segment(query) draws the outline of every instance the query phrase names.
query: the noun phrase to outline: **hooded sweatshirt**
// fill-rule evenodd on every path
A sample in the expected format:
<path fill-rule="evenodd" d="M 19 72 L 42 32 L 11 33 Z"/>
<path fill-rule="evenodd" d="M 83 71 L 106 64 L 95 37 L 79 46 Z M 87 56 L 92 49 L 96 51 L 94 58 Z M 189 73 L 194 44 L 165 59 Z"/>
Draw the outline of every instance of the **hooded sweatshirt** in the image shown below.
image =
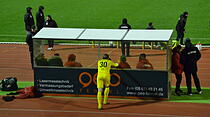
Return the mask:
<path fill-rule="evenodd" d="M 57 28 L 58 27 L 56 21 L 52 19 L 53 18 L 49 15 L 48 14 L 49 20 L 46 20 L 45 25 L 44 23 L 44 27 L 48 27 Z"/>
<path fill-rule="evenodd" d="M 39 31 L 42 27 L 43 28 L 45 20 L 43 11 L 44 7 L 40 6 L 38 12 L 36 14 L 36 18 L 37 28 Z"/>
<path fill-rule="evenodd" d="M 182 14 L 181 16 L 180 14 L 180 17 L 176 26 L 176 31 L 180 32 L 184 32 L 185 30 L 185 26 L 187 21 L 187 17 L 186 14 Z"/>
<path fill-rule="evenodd" d="M 25 15 L 24 15 L 25 29 L 27 31 L 31 31 L 32 26 L 35 25 L 33 16 L 31 12 L 32 7 L 31 9 L 31 7 L 27 7 L 26 10 L 27 11 Z"/>
<path fill-rule="evenodd" d="M 181 62 L 184 66 L 184 72 L 188 73 L 197 72 L 197 61 L 201 58 L 201 54 L 197 47 L 194 47 L 191 43 L 190 41 L 189 43 L 185 43 L 185 48 L 182 50 L 181 55 Z"/>

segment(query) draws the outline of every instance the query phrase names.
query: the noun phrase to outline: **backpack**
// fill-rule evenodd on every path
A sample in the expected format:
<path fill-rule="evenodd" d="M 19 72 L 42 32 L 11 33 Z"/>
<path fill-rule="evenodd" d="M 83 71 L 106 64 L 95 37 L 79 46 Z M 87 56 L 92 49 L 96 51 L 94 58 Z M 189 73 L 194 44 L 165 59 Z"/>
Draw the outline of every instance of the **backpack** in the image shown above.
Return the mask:
<path fill-rule="evenodd" d="M 17 80 L 17 78 L 15 77 L 6 77 L 8 78 L 4 78 L 1 82 L 0 85 L 0 89 L 3 91 L 14 91 L 18 89 Z"/>

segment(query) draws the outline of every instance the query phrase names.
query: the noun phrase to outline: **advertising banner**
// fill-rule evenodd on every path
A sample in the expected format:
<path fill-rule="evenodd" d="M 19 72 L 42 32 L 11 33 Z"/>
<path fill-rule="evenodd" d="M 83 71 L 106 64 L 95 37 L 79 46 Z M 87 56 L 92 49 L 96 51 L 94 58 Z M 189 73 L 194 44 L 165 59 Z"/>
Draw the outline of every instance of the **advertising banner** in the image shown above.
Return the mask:
<path fill-rule="evenodd" d="M 79 68 L 34 68 L 34 75 L 35 85 L 41 93 L 67 94 L 80 95 L 96 95 L 97 91 L 96 81 L 97 77 L 97 69 Z M 139 70 L 119 70 L 115 69 L 117 70 L 111 70 L 110 96 L 141 97 L 167 98 L 168 98 L 169 84 L 168 76 L 168 72 L 166 71 L 159 71 L 151 70 L 153 71 Z"/>

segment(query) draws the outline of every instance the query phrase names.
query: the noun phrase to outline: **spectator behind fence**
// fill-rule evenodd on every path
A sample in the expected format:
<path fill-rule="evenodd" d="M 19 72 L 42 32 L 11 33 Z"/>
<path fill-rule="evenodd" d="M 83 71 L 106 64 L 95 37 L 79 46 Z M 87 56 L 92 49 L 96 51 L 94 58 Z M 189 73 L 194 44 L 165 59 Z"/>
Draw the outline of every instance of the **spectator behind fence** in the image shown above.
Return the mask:
<path fill-rule="evenodd" d="M 126 62 L 126 58 L 123 54 L 120 58 L 120 62 L 117 64 L 119 64 L 118 68 L 122 69 L 126 69 L 124 68 L 129 69 L 131 68 L 130 65 Z"/>
<path fill-rule="evenodd" d="M 44 55 L 45 54 L 41 53 L 35 58 L 35 62 L 37 66 L 47 66 L 48 64 L 47 60 Z"/>
<path fill-rule="evenodd" d="M 62 59 L 61 59 L 59 54 L 57 53 L 55 53 L 53 57 L 52 55 L 52 57 L 48 59 L 48 66 L 63 66 L 63 64 Z"/>
<path fill-rule="evenodd" d="M 140 54 L 139 58 L 139 62 L 137 64 L 136 68 L 139 69 L 153 69 L 153 67 L 151 63 L 146 59 L 146 54 L 142 53 L 144 54 Z"/>
<path fill-rule="evenodd" d="M 68 57 L 68 61 L 63 65 L 66 67 L 82 67 L 82 65 L 78 62 L 76 62 L 76 55 L 72 54 L 71 53 Z"/>

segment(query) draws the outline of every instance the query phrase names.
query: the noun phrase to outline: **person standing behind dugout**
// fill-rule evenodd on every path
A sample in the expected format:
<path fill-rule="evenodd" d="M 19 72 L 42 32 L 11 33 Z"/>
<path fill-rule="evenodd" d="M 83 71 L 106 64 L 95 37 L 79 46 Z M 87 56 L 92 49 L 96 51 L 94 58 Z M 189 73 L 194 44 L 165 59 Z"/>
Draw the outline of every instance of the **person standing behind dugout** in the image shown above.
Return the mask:
<path fill-rule="evenodd" d="M 43 6 L 39 6 L 38 12 L 36 14 L 36 19 L 37 31 L 40 31 L 44 26 L 45 21 L 44 12 L 43 13 L 44 7 Z"/>
<path fill-rule="evenodd" d="M 181 49 L 181 45 L 177 45 L 177 46 L 173 48 L 172 53 L 173 51 L 172 60 L 172 68 L 171 66 L 172 70 L 172 73 L 174 73 L 176 78 L 176 83 L 175 94 L 178 96 L 180 96 L 183 91 L 180 89 L 180 85 L 182 80 L 183 66 L 180 61 L 181 61 L 181 55 L 180 51 Z"/>
<path fill-rule="evenodd" d="M 197 75 L 197 69 L 198 71 L 197 65 L 197 61 L 201 58 L 201 54 L 197 47 L 194 47 L 192 44 L 190 39 L 188 37 L 185 41 L 185 47 L 182 51 L 181 54 L 181 62 L 184 66 L 184 71 L 186 79 L 187 88 L 188 92 L 187 93 L 188 95 L 192 95 L 192 91 L 191 74 L 193 77 L 194 81 L 198 94 L 201 94 L 202 93 L 200 83 L 200 81 Z"/>
<path fill-rule="evenodd" d="M 49 15 L 47 15 L 47 18 L 45 22 L 44 27 L 58 28 L 56 27 L 58 27 L 56 21 L 52 19 L 53 18 Z M 48 40 L 48 50 L 52 50 L 54 45 L 54 41 L 52 40 Z"/>
<path fill-rule="evenodd" d="M 154 30 L 155 29 L 152 22 L 149 22 L 147 28 L 145 29 Z"/>
<path fill-rule="evenodd" d="M 34 63 L 33 59 L 34 61 L 33 56 L 33 43 L 32 36 L 33 36 L 37 33 L 36 28 L 37 27 L 33 26 L 32 25 L 31 32 L 28 33 L 26 37 L 26 42 L 29 48 L 30 56 L 32 68 L 33 68 L 34 64 Z"/>
<path fill-rule="evenodd" d="M 27 34 L 31 32 L 32 26 L 34 26 L 35 25 L 34 20 L 32 13 L 32 8 L 31 7 L 27 7 L 26 10 L 26 14 L 24 16 L 25 29 L 27 33 Z"/>
<path fill-rule="evenodd" d="M 125 55 L 125 45 L 126 47 L 126 51 L 127 49 L 126 54 L 127 57 L 130 56 L 130 41 L 122 41 L 121 44 L 122 55 Z M 125 18 L 123 18 L 122 21 L 122 23 L 119 27 L 119 29 L 131 29 L 131 26 L 127 23 L 127 19 Z"/>
<path fill-rule="evenodd" d="M 155 30 L 155 29 L 152 22 L 149 22 L 147 28 L 145 29 L 150 30 Z M 148 44 L 152 46 L 151 44 L 154 42 L 148 42 Z M 155 45 L 157 45 L 157 42 L 155 42 Z"/>
<path fill-rule="evenodd" d="M 105 85 L 104 98 L 103 104 L 107 104 L 108 96 L 109 92 L 110 88 L 109 90 L 110 80 L 110 72 L 111 66 L 117 67 L 118 65 L 118 64 L 111 61 L 108 54 L 104 54 L 103 57 L 103 59 L 99 60 L 98 63 L 98 68 L 97 83 L 98 92 L 97 95 L 98 106 L 98 110 L 101 110 L 102 108 L 102 92 Z"/>
<path fill-rule="evenodd" d="M 183 41 L 185 30 L 185 26 L 187 21 L 188 13 L 189 12 L 184 12 L 184 13 L 180 15 L 180 17 L 176 26 L 177 36 L 176 40 L 179 41 L 180 39 L 180 43 L 182 46 L 183 44 L 184 46 Z"/>

